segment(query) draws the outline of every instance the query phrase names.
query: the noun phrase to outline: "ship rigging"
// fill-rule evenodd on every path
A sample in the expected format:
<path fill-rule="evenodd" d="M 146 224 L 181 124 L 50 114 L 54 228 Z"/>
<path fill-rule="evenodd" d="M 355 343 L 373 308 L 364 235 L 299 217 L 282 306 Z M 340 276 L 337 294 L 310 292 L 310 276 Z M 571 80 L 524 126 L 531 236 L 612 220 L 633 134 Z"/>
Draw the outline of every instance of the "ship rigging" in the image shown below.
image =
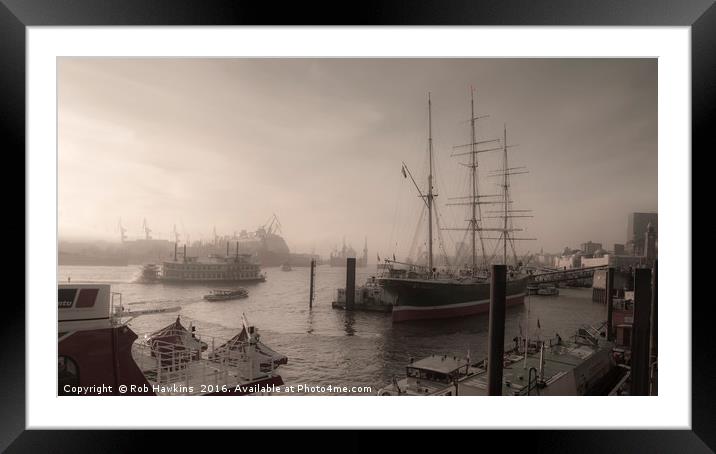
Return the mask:
<path fill-rule="evenodd" d="M 411 265 L 407 270 L 394 258 L 385 262 L 391 265 L 386 275 L 379 277 L 379 283 L 394 301 L 393 320 L 400 321 L 421 318 L 442 318 L 488 312 L 490 285 L 487 268 L 494 257 L 487 258 L 485 240 L 497 240 L 503 245 L 503 262 L 507 263 L 507 245 L 510 244 L 517 263 L 514 241 L 528 238 L 515 238 L 511 232 L 522 231 L 512 226 L 512 217 L 520 216 L 517 211 L 511 209 L 510 176 L 527 172 L 522 168 L 508 168 L 507 151 L 512 145 L 507 144 L 505 126 L 502 139 L 477 140 L 476 121 L 486 116 L 476 116 L 474 112 L 474 90 L 471 90 L 470 107 L 470 143 L 454 147 L 452 156 L 470 156 L 469 163 L 459 163 L 470 169 L 470 194 L 452 199 L 457 201 L 446 205 L 468 206 L 471 212 L 467 227 L 455 227 L 441 228 L 434 201 L 436 196 L 433 170 L 432 99 L 428 93 L 428 189 L 422 192 L 406 163 L 402 163 L 403 176 L 410 179 L 427 209 L 428 215 L 427 266 Z M 434 221 L 439 236 L 441 230 L 451 230 L 466 231 L 471 236 L 471 265 L 455 272 L 439 273 L 434 262 Z M 502 167 L 488 176 L 502 176 L 501 194 L 483 194 L 479 192 L 478 171 L 478 154 L 502 150 Z M 507 305 L 524 303 L 527 278 L 516 263 L 508 278 Z M 502 206 L 498 216 L 485 216 L 485 218 L 497 218 L 502 221 L 498 227 L 485 227 L 481 205 L 493 205 Z M 495 239 L 483 236 L 483 232 L 500 233 Z M 478 240 L 482 254 L 482 265 L 478 261 L 477 250 Z M 485 147 L 485 144 L 496 144 L 497 146 Z"/>

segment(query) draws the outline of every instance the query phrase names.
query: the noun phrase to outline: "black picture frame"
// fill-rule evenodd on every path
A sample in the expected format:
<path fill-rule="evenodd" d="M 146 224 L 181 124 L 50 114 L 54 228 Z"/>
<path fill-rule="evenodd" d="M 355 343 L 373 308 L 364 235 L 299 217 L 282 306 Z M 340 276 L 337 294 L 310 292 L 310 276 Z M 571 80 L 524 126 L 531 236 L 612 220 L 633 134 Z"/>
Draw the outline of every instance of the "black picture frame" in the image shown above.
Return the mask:
<path fill-rule="evenodd" d="M 650 26 L 690 26 L 692 42 L 692 157 L 716 149 L 709 121 L 716 105 L 716 7 L 711 0 L 672 1 L 558 0 L 536 2 L 531 0 L 451 1 L 432 0 L 416 1 L 363 1 L 352 4 L 295 2 L 277 5 L 270 2 L 225 1 L 203 2 L 187 0 L 0 0 L 0 120 L 5 156 L 25 156 L 25 92 L 26 26 L 247 25 L 453 25 Z M 522 437 L 485 431 L 476 436 L 458 435 L 477 449 L 498 445 L 508 436 L 511 449 L 519 446 L 536 451 L 597 452 L 713 452 L 716 447 L 716 349 L 711 334 L 711 301 L 692 298 L 692 430 L 586 431 L 519 431 Z M 25 310 L 15 294 L 4 303 L 0 341 L 0 451 L 21 452 L 29 451 L 80 452 L 87 450 L 124 452 L 136 448 L 140 437 L 150 436 L 132 431 L 51 431 L 25 430 L 25 350 L 21 347 L 25 338 Z M 371 446 L 356 434 L 335 431 L 336 438 L 342 438 L 341 450 L 363 451 Z M 393 438 L 401 449 L 420 444 L 426 437 L 413 433 Z M 294 433 L 285 438 L 292 444 L 304 440 L 315 446 L 326 444 L 314 435 L 303 438 Z M 709 279 L 694 268 L 694 275 Z M 233 446 L 240 447 L 242 443 L 234 438 Z M 25 237 L 26 250 L 31 238 Z M 267 435 L 277 441 L 283 437 Z"/>

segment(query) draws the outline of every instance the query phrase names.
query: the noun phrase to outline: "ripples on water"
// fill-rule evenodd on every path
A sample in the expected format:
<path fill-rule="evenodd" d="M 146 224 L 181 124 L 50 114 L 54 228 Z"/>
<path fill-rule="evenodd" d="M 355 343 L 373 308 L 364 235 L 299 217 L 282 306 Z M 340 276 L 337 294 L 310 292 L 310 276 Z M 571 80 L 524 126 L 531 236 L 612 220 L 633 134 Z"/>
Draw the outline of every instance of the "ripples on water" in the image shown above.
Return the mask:
<path fill-rule="evenodd" d="M 347 312 L 330 308 L 335 289 L 345 285 L 345 268 L 316 267 L 316 298 L 310 311 L 308 306 L 309 268 L 296 267 L 286 273 L 279 268 L 265 268 L 267 282 L 241 285 L 249 290 L 249 298 L 219 302 L 206 302 L 201 298 L 213 287 L 204 285 L 173 285 L 132 283 L 139 273 L 139 266 L 117 267 L 95 267 L 61 266 L 59 270 L 59 281 L 106 283 L 112 284 L 112 292 L 121 292 L 123 304 L 132 310 L 176 306 L 181 306 L 180 315 L 186 327 L 191 320 L 201 334 L 225 338 L 229 338 L 240 332 L 242 312 L 258 328 L 264 343 L 289 357 L 288 365 L 281 366 L 280 372 L 286 384 L 354 386 L 371 386 L 373 395 L 381 387 L 389 383 L 393 375 L 403 375 L 410 357 L 420 358 L 432 354 L 466 355 L 469 348 L 473 360 L 486 357 L 488 316 L 484 314 L 453 319 L 415 321 L 392 324 L 390 314 L 377 313 Z M 557 331 L 563 337 L 571 336 L 576 328 L 585 323 L 597 325 L 606 319 L 604 305 L 591 303 L 591 289 L 560 289 L 560 296 L 529 296 L 524 306 L 507 309 L 505 336 L 507 344 L 526 327 L 527 311 L 529 306 L 530 335 L 541 333 L 542 337 L 552 337 Z M 141 336 L 171 323 L 178 314 L 174 312 L 142 316 L 130 322 L 130 327 Z M 357 269 L 356 285 L 362 284 L 368 276 L 375 274 L 375 267 Z M 541 328 L 536 327 L 538 318 Z"/>

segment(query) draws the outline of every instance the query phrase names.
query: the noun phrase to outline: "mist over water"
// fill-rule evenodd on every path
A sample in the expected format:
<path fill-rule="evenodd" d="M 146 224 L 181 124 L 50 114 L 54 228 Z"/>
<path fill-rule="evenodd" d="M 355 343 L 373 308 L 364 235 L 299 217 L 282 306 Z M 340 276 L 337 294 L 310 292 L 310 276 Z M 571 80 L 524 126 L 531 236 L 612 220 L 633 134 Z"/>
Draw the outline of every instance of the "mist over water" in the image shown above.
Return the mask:
<path fill-rule="evenodd" d="M 278 268 L 265 268 L 267 282 L 241 285 L 249 290 L 249 298 L 231 301 L 208 302 L 201 299 L 213 287 L 198 285 L 139 284 L 132 282 L 140 270 L 138 266 L 114 267 L 60 266 L 57 281 L 64 284 L 69 276 L 72 283 L 111 283 L 112 291 L 122 293 L 122 302 L 129 310 L 181 306 L 180 312 L 140 316 L 130 322 L 130 327 L 141 337 L 167 325 L 180 315 L 183 325 L 194 324 L 201 335 L 228 339 L 240 332 L 242 312 L 258 328 L 263 343 L 288 357 L 288 364 L 277 369 L 287 384 L 350 386 L 371 386 L 371 394 L 389 383 L 393 375 L 403 376 L 410 357 L 419 358 L 433 354 L 442 354 L 466 356 L 469 348 L 472 359 L 478 360 L 486 356 L 488 323 L 488 314 L 451 319 L 414 321 L 392 324 L 390 314 L 341 311 L 330 308 L 336 288 L 345 286 L 346 269 L 319 265 L 316 270 L 316 296 L 312 310 L 308 308 L 309 268 L 296 267 L 287 273 Z M 560 289 L 560 296 L 527 296 L 525 305 L 507 309 L 505 332 L 506 346 L 510 347 L 512 338 L 526 329 L 528 307 L 530 316 L 529 333 L 547 338 L 557 333 L 567 339 L 582 324 L 599 325 L 605 318 L 605 306 L 591 302 L 591 289 L 567 289 Z M 375 274 L 375 267 L 370 267 L 356 270 L 356 285 L 362 285 L 368 277 Z M 537 319 L 542 329 L 537 329 Z"/>
<path fill-rule="evenodd" d="M 628 213 L 657 210 L 657 59 L 480 59 L 202 58 L 68 58 L 58 58 L 58 220 L 60 237 L 70 239 L 102 239 L 120 244 L 119 218 L 130 240 L 144 238 L 143 221 L 149 223 L 152 237 L 169 240 L 175 227 L 183 240 L 212 240 L 214 226 L 220 236 L 255 229 L 276 212 L 290 251 L 326 255 L 344 239 L 359 250 L 367 236 L 370 256 L 408 255 L 422 207 L 412 184 L 399 173 L 404 161 L 423 191 L 427 184 L 427 93 L 431 91 L 434 150 L 434 183 L 443 227 L 466 228 L 465 207 L 446 207 L 450 197 L 466 196 L 471 185 L 464 157 L 453 157 L 453 147 L 470 141 L 470 86 L 475 88 L 476 114 L 485 115 L 477 124 L 477 139 L 501 138 L 507 126 L 511 166 L 524 166 L 530 171 L 511 180 L 515 208 L 533 210 L 534 217 L 519 223 L 529 241 L 517 242 L 519 255 L 541 250 L 556 252 L 592 240 L 610 246 L 625 241 Z M 479 192 L 489 194 L 499 189 L 488 173 L 502 167 L 498 154 L 479 154 Z M 462 237 L 457 231 L 443 231 L 450 255 Z M 426 250 L 425 228 L 416 243 Z"/>

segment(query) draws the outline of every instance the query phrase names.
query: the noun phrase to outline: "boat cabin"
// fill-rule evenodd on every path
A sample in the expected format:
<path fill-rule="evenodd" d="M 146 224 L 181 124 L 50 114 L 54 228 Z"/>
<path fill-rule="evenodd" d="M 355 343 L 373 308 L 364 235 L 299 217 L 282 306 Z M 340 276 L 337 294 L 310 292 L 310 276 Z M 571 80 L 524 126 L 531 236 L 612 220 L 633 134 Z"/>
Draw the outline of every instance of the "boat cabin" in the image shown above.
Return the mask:
<path fill-rule="evenodd" d="M 120 294 L 111 292 L 109 284 L 59 284 L 58 289 L 58 395 L 85 395 L 80 388 L 102 390 L 103 395 L 152 395 L 247 394 L 256 392 L 250 389 L 251 385 L 280 385 L 284 383 L 275 370 L 276 366 L 287 363 L 286 355 L 280 355 L 259 342 L 255 328 L 247 323 L 243 340 L 236 338 L 231 348 L 215 349 L 215 345 L 226 345 L 226 340 L 200 335 L 192 325 L 185 329 L 178 316 L 176 321 L 138 342 L 138 335 L 122 320 L 139 315 L 164 312 L 166 309 L 127 311 L 122 307 Z"/>
<path fill-rule="evenodd" d="M 455 356 L 441 355 L 434 355 L 412 362 L 406 367 L 407 383 L 408 387 L 422 394 L 433 394 L 439 391 L 445 391 L 445 386 L 452 384 L 468 374 L 469 367 L 468 362 L 465 358 L 460 358 Z M 442 395 L 449 395 L 444 392 L 441 392 Z M 452 391 L 448 389 L 448 394 Z"/>

